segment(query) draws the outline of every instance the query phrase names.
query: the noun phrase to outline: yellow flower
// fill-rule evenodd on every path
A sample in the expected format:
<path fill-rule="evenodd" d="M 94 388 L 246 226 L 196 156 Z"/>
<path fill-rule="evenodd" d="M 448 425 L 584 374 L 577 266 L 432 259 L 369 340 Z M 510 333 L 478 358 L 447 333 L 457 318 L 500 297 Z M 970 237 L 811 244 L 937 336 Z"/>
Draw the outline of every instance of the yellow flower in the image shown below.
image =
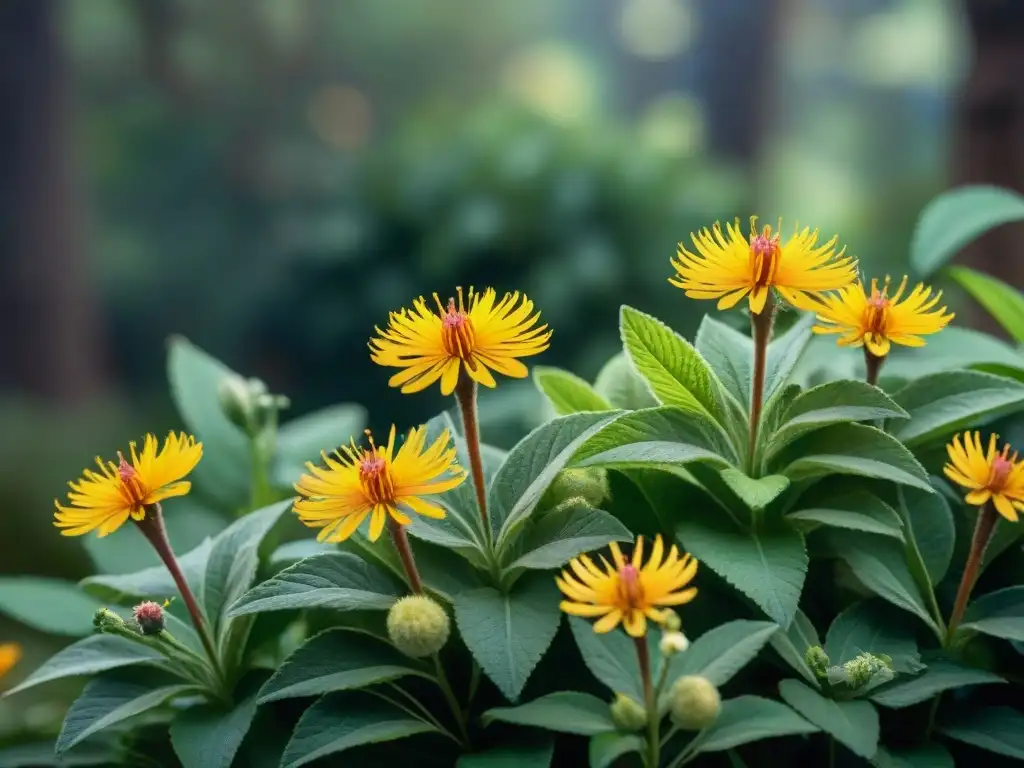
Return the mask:
<path fill-rule="evenodd" d="M 1018 461 L 1017 451 L 1010 456 L 1011 445 L 1004 444 L 1002 451 L 998 451 L 998 435 L 992 434 L 987 452 L 983 448 L 980 433 L 965 433 L 961 436 L 957 435 L 947 447 L 950 463 L 945 464 L 944 473 L 948 478 L 968 490 L 965 500 L 971 505 L 982 506 L 991 500 L 996 510 L 1010 522 L 1018 522 L 1018 511 L 1024 511 L 1024 462 Z"/>
<path fill-rule="evenodd" d="M 136 453 L 136 442 L 130 442 L 131 463 L 118 451 L 119 464 L 96 457 L 99 473 L 86 469 L 79 481 L 69 483 L 71 490 L 67 495 L 72 506 L 63 506 L 56 501 L 55 524 L 64 536 L 78 536 L 98 528 L 98 536 L 103 537 L 115 531 L 130 518 L 138 521 L 144 519 L 147 507 L 168 498 L 188 494 L 192 483 L 180 480 L 195 468 L 202 456 L 203 447 L 193 436 L 171 432 L 159 452 L 157 438 L 152 434 L 146 435 L 141 453 Z"/>
<path fill-rule="evenodd" d="M 929 288 L 920 283 L 901 301 L 907 285 L 907 277 L 903 278 L 893 296 L 889 295 L 890 279 L 887 275 L 880 291 L 876 279 L 871 280 L 870 296 L 861 282 L 843 288 L 836 294 L 822 298 L 816 310 L 819 324 L 813 328 L 814 332 L 845 334 L 837 341 L 840 346 L 864 346 L 875 357 L 884 357 L 889 353 L 891 344 L 918 347 L 926 344 L 920 336 L 935 333 L 943 329 L 953 318 L 954 314 L 946 314 L 946 306 L 935 309 L 942 296 L 941 291 L 933 296 Z"/>
<path fill-rule="evenodd" d="M 432 295 L 439 311 L 432 311 L 423 297 L 414 300 L 413 309 L 390 313 L 387 330 L 375 329 L 379 336 L 370 340 L 371 358 L 376 364 L 404 369 L 391 377 L 388 384 L 406 394 L 421 391 L 440 379 L 442 394 L 448 395 L 453 392 L 462 369 L 476 382 L 491 388 L 497 386 L 491 370 L 510 377 L 523 378 L 529 374 L 527 368 L 518 358 L 539 354 L 548 348 L 551 334 L 546 325 L 535 326 L 541 316 L 533 311 L 534 303 L 518 292 L 508 293 L 498 303 L 492 287 L 479 294 L 471 287 L 468 293 L 468 310 L 461 287 L 457 289 L 458 301 L 451 297 L 446 308 L 436 294 Z"/>
<path fill-rule="evenodd" d="M 661 625 L 670 612 L 657 607 L 687 604 L 697 595 L 697 588 L 682 589 L 695 577 L 698 563 L 690 554 L 681 556 L 674 544 L 663 561 L 664 546 L 660 535 L 655 538 L 649 561 L 641 567 L 644 547 L 642 536 L 637 538 L 630 563 L 625 560 L 617 544 L 612 541 L 610 545 L 614 566 L 602 556 L 603 573 L 586 554 L 569 561 L 572 573 L 565 569 L 555 581 L 568 599 L 560 603 L 561 610 L 572 615 L 594 618 L 601 617 L 593 626 L 597 633 L 610 632 L 621 622 L 629 636 L 640 637 L 646 633 L 648 618 Z"/>
<path fill-rule="evenodd" d="M 21 649 L 19 645 L 11 643 L 0 644 L 0 678 L 2 678 L 15 666 L 21 657 Z"/>
<path fill-rule="evenodd" d="M 318 541 L 340 542 L 348 538 L 371 513 L 370 538 L 373 542 L 380 536 L 388 515 L 403 526 L 412 522 L 406 511 L 437 519 L 445 518 L 445 511 L 421 497 L 442 493 L 458 486 L 465 480 L 466 472 L 455 462 L 456 452 L 446 429 L 425 451 L 426 427 L 412 429 L 396 453 L 394 449 L 396 430 L 392 425 L 387 445 L 382 450 L 369 437 L 370 449 L 359 449 L 353 440 L 350 446 L 344 446 L 331 457 L 321 453 L 326 469 L 307 462 L 308 474 L 304 474 L 294 486 L 302 498 L 294 500 L 294 508 L 302 522 L 312 528 L 321 528 Z"/>
<path fill-rule="evenodd" d="M 802 309 L 810 309 L 810 298 L 824 292 L 840 288 L 856 280 L 856 260 L 844 256 L 845 247 L 836 253 L 837 236 L 818 246 L 818 231 L 804 228 L 783 244 L 779 233 L 767 226 L 757 235 L 757 217 L 751 217 L 749 239 L 743 235 L 738 218 L 723 231 L 717 221 L 710 232 L 706 229 L 690 236 L 697 254 L 688 251 L 680 242 L 676 259 L 671 262 L 677 273 L 668 282 L 685 290 L 687 297 L 702 299 L 718 299 L 718 309 L 729 309 L 748 296 L 750 311 L 758 315 L 763 311 L 771 289 L 775 288 L 790 304 Z"/>

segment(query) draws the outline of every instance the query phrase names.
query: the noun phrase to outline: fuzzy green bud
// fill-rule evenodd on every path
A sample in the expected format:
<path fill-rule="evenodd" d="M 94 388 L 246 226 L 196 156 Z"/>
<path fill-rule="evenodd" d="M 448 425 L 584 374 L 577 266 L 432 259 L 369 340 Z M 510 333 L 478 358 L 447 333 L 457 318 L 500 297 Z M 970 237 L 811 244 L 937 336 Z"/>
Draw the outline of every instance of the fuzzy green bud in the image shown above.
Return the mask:
<path fill-rule="evenodd" d="M 94 613 L 93 622 L 94 627 L 102 632 L 107 631 L 119 632 L 127 628 L 126 622 L 116 613 L 106 608 L 100 608 Z"/>
<path fill-rule="evenodd" d="M 666 632 L 678 632 L 681 628 L 681 621 L 678 614 L 674 611 L 670 609 L 665 609 L 665 618 L 662 624 Z"/>
<path fill-rule="evenodd" d="M 847 684 L 855 690 L 859 689 L 872 682 L 877 684 L 891 680 L 894 676 L 890 665 L 885 660 L 870 653 L 863 653 L 843 664 L 843 668 Z"/>
<path fill-rule="evenodd" d="M 822 679 L 827 676 L 830 665 L 830 660 L 828 656 L 821 646 L 813 646 L 808 648 L 805 654 L 805 662 L 818 679 Z"/>
<path fill-rule="evenodd" d="M 609 498 L 610 492 L 607 471 L 601 468 L 584 468 L 582 469 L 566 469 L 559 473 L 546 492 L 541 503 L 543 507 L 550 508 L 561 505 L 568 500 L 579 500 L 583 504 L 593 507 L 599 507 Z"/>
<path fill-rule="evenodd" d="M 222 412 L 235 425 L 248 432 L 252 421 L 253 406 L 251 393 L 247 382 L 240 376 L 232 374 L 221 379 L 218 388 L 218 396 Z"/>
<path fill-rule="evenodd" d="M 618 693 L 610 706 L 611 718 L 619 730 L 628 733 L 638 731 L 647 724 L 647 714 L 645 708 L 629 696 Z"/>
<path fill-rule="evenodd" d="M 703 676 L 683 676 L 676 680 L 670 691 L 670 706 L 671 716 L 676 725 L 685 730 L 699 731 L 711 726 L 718 718 L 721 707 L 721 699 L 717 688 Z"/>
<path fill-rule="evenodd" d="M 412 595 L 400 599 L 390 609 L 387 619 L 387 627 L 390 640 L 400 651 L 413 658 L 426 657 L 439 651 L 447 642 L 450 631 L 450 620 L 444 609 L 435 600 L 423 595 Z"/>
<path fill-rule="evenodd" d="M 685 635 L 678 631 L 670 631 L 664 633 L 659 642 L 659 649 L 663 657 L 669 657 L 687 650 L 689 646 L 689 642 Z"/>

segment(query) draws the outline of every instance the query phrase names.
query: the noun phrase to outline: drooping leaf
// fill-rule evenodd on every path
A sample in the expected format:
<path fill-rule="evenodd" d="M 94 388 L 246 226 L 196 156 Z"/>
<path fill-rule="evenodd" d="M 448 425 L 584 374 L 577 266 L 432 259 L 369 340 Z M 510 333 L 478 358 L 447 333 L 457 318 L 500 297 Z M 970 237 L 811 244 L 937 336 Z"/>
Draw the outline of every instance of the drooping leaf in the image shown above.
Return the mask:
<path fill-rule="evenodd" d="M 554 749 L 553 741 L 549 737 L 538 740 L 531 740 L 537 743 L 507 745 L 477 753 L 460 756 L 455 768 L 547 768 L 551 765 Z"/>
<path fill-rule="evenodd" d="M 86 594 L 74 583 L 57 579 L 26 576 L 0 577 L 0 613 L 38 630 L 52 634 L 76 637 L 86 636 L 93 631 L 92 619 L 95 611 L 103 605 Z"/>
<path fill-rule="evenodd" d="M 798 608 L 788 629 L 784 631 L 780 629 L 769 638 L 769 643 L 784 661 L 795 671 L 816 688 L 820 686 L 816 676 L 807 664 L 805 658 L 806 653 L 809 648 L 820 644 L 816 630 L 810 620 L 802 611 Z"/>
<path fill-rule="evenodd" d="M 525 536 L 518 557 L 506 568 L 550 569 L 560 567 L 579 554 L 601 548 L 612 541 L 631 541 L 633 537 L 627 528 L 616 518 L 605 511 L 582 504 L 547 512 Z"/>
<path fill-rule="evenodd" d="M 131 574 L 99 575 L 84 578 L 79 585 L 88 593 L 100 599 L 113 602 L 136 601 L 140 598 L 148 598 L 161 601 L 178 594 L 178 590 L 167 568 L 161 564 Z M 195 593 L 197 591 L 213 545 L 213 539 L 206 539 L 192 550 L 178 557 L 178 564 L 186 580 Z"/>
<path fill-rule="evenodd" d="M 275 441 L 275 452 L 271 472 L 275 482 L 280 486 L 289 490 L 305 471 L 306 462 L 319 463 L 321 452 L 330 453 L 354 437 L 358 440 L 366 424 L 367 416 L 366 409 L 359 405 L 346 403 L 331 406 L 289 421 L 279 427 Z"/>
<path fill-rule="evenodd" d="M 866 759 L 871 759 L 877 751 L 880 731 L 879 718 L 875 707 L 867 701 L 836 701 L 828 698 L 798 681 L 790 679 L 779 682 L 779 692 L 784 701 L 810 722 L 829 734 L 856 754 Z"/>
<path fill-rule="evenodd" d="M 722 687 L 737 673 L 753 660 L 778 630 L 779 626 L 773 622 L 734 620 L 718 626 L 702 635 L 689 646 L 688 650 L 673 657 L 668 676 L 670 682 L 684 675 L 698 675 L 704 677 L 717 687 Z"/>
<path fill-rule="evenodd" d="M 694 754 L 722 751 L 744 744 L 765 739 L 818 732 L 819 728 L 806 720 L 784 704 L 757 696 L 746 695 L 723 701 L 720 714 L 715 724 L 698 735 L 689 748 Z"/>
<path fill-rule="evenodd" d="M 281 759 L 281 768 L 297 768 L 320 758 L 364 745 L 396 740 L 420 734 L 437 732 L 436 727 L 387 702 L 358 691 L 331 694 L 323 697 L 304 712 L 297 725 Z"/>
<path fill-rule="evenodd" d="M 230 768 L 237 752 L 250 728 L 257 709 L 257 683 L 266 673 L 262 673 L 259 678 L 253 677 L 243 682 L 240 696 L 232 706 L 212 703 L 203 704 L 187 709 L 175 718 L 170 727 L 170 738 L 176 755 L 184 768 Z"/>
<path fill-rule="evenodd" d="M 530 574 L 516 582 L 506 595 L 490 587 L 465 592 L 455 596 L 454 606 L 459 632 L 483 670 L 509 700 L 515 702 L 532 672 L 554 638 L 560 619 L 559 594 L 549 574 Z"/>
<path fill-rule="evenodd" d="M 947 572 L 953 556 L 956 537 L 954 521 L 950 507 L 941 493 L 924 493 L 912 488 L 899 488 L 899 510 L 906 538 L 916 547 L 917 554 L 909 564 L 913 573 L 918 555 L 925 572 L 919 579 L 923 583 L 926 574 L 929 588 L 939 584 Z M 922 584 L 922 592 L 927 588 Z"/>
<path fill-rule="evenodd" d="M 593 629 L 593 623 L 571 615 L 568 619 L 573 636 L 586 666 L 595 677 L 615 692 L 632 696 L 637 701 L 644 701 L 644 696 L 635 644 L 624 632 L 596 633 Z"/>
<path fill-rule="evenodd" d="M 282 571 L 269 580 L 255 586 L 229 607 L 228 615 L 232 617 L 269 611 L 317 608 L 328 608 L 336 610 L 388 610 L 404 592 L 398 582 L 377 568 L 351 553 L 332 552 L 310 557 Z"/>
<path fill-rule="evenodd" d="M 643 741 L 638 735 L 617 732 L 600 734 L 591 738 L 589 743 L 588 758 L 590 768 L 611 768 L 619 758 L 627 754 L 641 752 L 644 745 Z"/>
<path fill-rule="evenodd" d="M 855 490 L 834 494 L 820 494 L 812 501 L 804 502 L 803 498 L 796 510 L 787 514 L 787 519 L 794 522 L 833 527 L 878 534 L 902 540 L 903 535 L 899 516 L 891 507 L 876 496 L 864 490 Z M 808 507 L 803 507 L 803 503 L 810 503 Z"/>
<path fill-rule="evenodd" d="M 644 379 L 637 373 L 625 352 L 620 351 L 609 359 L 599 373 L 595 381 L 594 390 L 616 409 L 633 410 L 657 406 L 659 402 L 651 393 Z"/>
<path fill-rule="evenodd" d="M 884 687 L 873 692 L 870 697 L 875 702 L 885 707 L 897 709 L 907 707 L 927 700 L 943 691 L 973 685 L 1006 682 L 1000 677 L 990 672 L 960 665 L 949 661 L 938 660 L 930 663 L 922 673 L 912 678 L 898 678 Z"/>
<path fill-rule="evenodd" d="M 991 636 L 1014 641 L 1024 642 L 1024 586 L 1014 586 L 976 597 L 969 605 L 961 628 L 975 631 Z"/>
<path fill-rule="evenodd" d="M 313 696 L 345 690 L 356 689 L 410 675 L 424 675 L 423 669 L 418 664 L 388 643 L 369 634 L 345 628 L 334 628 L 317 634 L 296 650 L 258 692 L 260 704 L 280 699 Z"/>
<path fill-rule="evenodd" d="M 755 479 L 748 476 L 734 467 L 729 467 L 721 471 L 720 477 L 739 498 L 752 510 L 761 510 L 765 508 L 790 486 L 789 478 L 781 475 L 771 475 Z"/>
<path fill-rule="evenodd" d="M 948 439 L 951 435 L 966 428 L 979 425 L 1020 409 L 1024 401 L 1024 383 L 1006 377 L 970 370 L 948 370 L 916 378 L 894 393 L 893 399 L 910 414 L 910 418 L 890 425 L 891 433 L 910 448 Z"/>
<path fill-rule="evenodd" d="M 895 672 L 902 674 L 913 674 L 923 669 L 913 627 L 909 626 L 897 609 L 878 599 L 871 598 L 857 602 L 838 615 L 828 630 L 824 648 L 833 665 L 841 665 L 863 653 L 890 656 Z"/>
<path fill-rule="evenodd" d="M 1024 714 L 1008 707 L 998 706 L 994 707 L 973 707 L 958 712 L 956 718 L 941 725 L 938 730 L 950 738 L 1005 756 L 1018 759 L 1024 759 Z"/>
<path fill-rule="evenodd" d="M 615 731 L 616 727 L 610 716 L 609 704 L 592 695 L 573 691 L 559 691 L 518 706 L 495 708 L 487 711 L 483 716 L 484 722 L 498 721 L 587 736 Z"/>
<path fill-rule="evenodd" d="M 613 410 L 613 406 L 584 380 L 566 371 L 556 368 L 544 366 L 538 366 L 533 369 L 533 377 L 537 386 L 544 394 L 552 405 L 556 414 L 561 415 L 589 411 L 606 411 Z"/>
<path fill-rule="evenodd" d="M 1016 288 L 994 277 L 963 266 L 948 268 L 948 274 L 957 282 L 996 319 L 999 323 L 1018 344 L 1024 343 L 1024 295 Z"/>

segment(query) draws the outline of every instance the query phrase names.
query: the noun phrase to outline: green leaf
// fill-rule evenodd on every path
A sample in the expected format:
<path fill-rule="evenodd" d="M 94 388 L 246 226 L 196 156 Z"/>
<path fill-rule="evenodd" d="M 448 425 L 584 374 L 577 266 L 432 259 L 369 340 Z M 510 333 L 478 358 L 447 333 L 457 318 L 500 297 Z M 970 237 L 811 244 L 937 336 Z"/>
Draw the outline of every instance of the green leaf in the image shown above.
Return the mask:
<path fill-rule="evenodd" d="M 588 751 L 588 760 L 590 768 L 610 768 L 618 758 L 633 752 L 640 753 L 644 746 L 644 742 L 640 737 L 634 734 L 614 733 L 606 733 L 595 736 L 590 739 Z"/>
<path fill-rule="evenodd" d="M 705 315 L 701 322 L 695 337 L 694 345 L 697 351 L 713 371 L 723 386 L 724 390 L 734 397 L 744 413 L 749 411 L 752 381 L 753 344 L 751 338 L 709 315 Z"/>
<path fill-rule="evenodd" d="M 605 363 L 597 377 L 594 387 L 595 392 L 604 398 L 615 408 L 626 410 L 634 410 L 658 405 L 656 398 L 652 395 L 644 379 L 637 373 L 625 352 L 618 352 Z"/>
<path fill-rule="evenodd" d="M 295 564 L 248 591 L 229 607 L 228 613 L 230 617 L 270 611 L 321 608 L 340 610 L 388 610 L 404 593 L 402 587 L 388 575 L 355 555 L 348 553 L 331 552 L 310 557 Z"/>
<path fill-rule="evenodd" d="M 883 654 L 890 657 L 895 671 L 902 674 L 914 674 L 922 669 L 914 628 L 902 619 L 902 614 L 888 604 L 877 599 L 873 598 L 857 602 L 838 615 L 829 628 L 824 648 L 833 665 L 841 665 L 862 653 Z"/>
<path fill-rule="evenodd" d="M 1024 295 L 1017 289 L 994 277 L 963 266 L 948 268 L 949 275 L 957 282 L 996 319 L 1011 337 L 1019 344 L 1024 343 Z"/>
<path fill-rule="evenodd" d="M 515 583 L 506 595 L 488 587 L 462 593 L 455 596 L 454 604 L 456 619 L 461 636 L 483 670 L 509 700 L 516 701 L 531 673 L 554 638 L 560 620 L 559 595 L 550 574 L 529 574 Z"/>
<path fill-rule="evenodd" d="M 619 520 L 605 511 L 582 504 L 554 510 L 544 515 L 525 536 L 521 548 L 522 554 L 506 568 L 551 569 L 560 567 L 579 554 L 601 548 L 613 541 L 632 541 L 633 536 Z"/>
<path fill-rule="evenodd" d="M 924 277 L 929 276 L 948 261 L 963 247 L 987 231 L 1003 224 L 1024 219 L 1024 198 L 1007 189 L 988 185 L 964 185 L 945 192 L 933 199 L 920 214 L 912 240 L 910 252 L 910 266 Z"/>
<path fill-rule="evenodd" d="M 1024 759 L 1024 714 L 1008 707 L 999 706 L 995 707 L 975 707 L 963 710 L 954 721 L 940 726 L 939 730 L 948 737 L 995 753 L 1013 758 Z"/>
<path fill-rule="evenodd" d="M 927 494 L 912 488 L 898 488 L 900 503 L 899 507 L 906 538 L 916 546 L 927 576 L 927 584 L 921 584 L 922 591 L 940 583 L 947 572 L 953 556 L 956 536 L 953 516 L 947 500 L 939 493 Z M 912 560 L 910 566 L 913 571 L 914 565 Z"/>
<path fill-rule="evenodd" d="M 56 768 L 67 768 L 89 766 L 100 766 L 104 768 L 115 765 L 120 757 L 120 750 L 118 745 L 106 742 L 81 744 L 58 758 L 54 751 L 54 740 L 45 741 L 33 741 L 0 748 L 0 768 L 40 768 L 52 766 Z"/>
<path fill-rule="evenodd" d="M 344 628 L 326 630 L 314 636 L 292 654 L 258 693 L 260 704 L 281 699 L 320 695 L 331 692 L 361 688 L 409 675 L 424 675 L 423 671 L 410 659 L 386 642 L 369 634 Z"/>
<path fill-rule="evenodd" d="M 176 717 L 170 727 L 170 738 L 175 752 L 183 768 L 230 768 L 237 752 L 250 728 L 257 709 L 256 678 L 245 681 L 242 696 L 230 707 L 220 704 L 208 703 L 189 708 Z"/>
<path fill-rule="evenodd" d="M 783 414 L 781 427 L 767 439 L 767 456 L 774 455 L 787 445 L 802 436 L 832 424 L 892 418 L 906 419 L 909 415 L 879 388 L 863 382 L 851 380 L 839 380 L 822 384 L 804 392 L 793 400 Z"/>
<path fill-rule="evenodd" d="M 394 705 L 361 692 L 342 692 L 324 696 L 303 713 L 282 756 L 280 768 L 296 768 L 323 757 L 368 744 L 397 740 L 419 734 L 437 732 L 436 727 L 407 713 Z"/>
<path fill-rule="evenodd" d="M 904 708 L 927 700 L 943 691 L 972 685 L 1006 682 L 1000 677 L 990 672 L 964 666 L 948 661 L 939 660 L 930 663 L 925 671 L 912 679 L 898 678 L 884 687 L 873 692 L 870 697 L 873 701 L 883 706 L 895 709 Z"/>
<path fill-rule="evenodd" d="M 174 681 L 174 677 L 164 674 L 157 674 L 155 670 L 145 676 L 137 672 L 112 673 L 92 680 L 68 710 L 55 746 L 55 751 L 60 754 L 97 732 L 160 706 L 175 697 L 199 690 L 195 686 Z"/>
<path fill-rule="evenodd" d="M 503 722 L 540 728 L 559 732 L 590 736 L 613 731 L 617 728 L 611 718 L 608 703 L 589 694 L 571 691 L 559 691 L 515 707 L 501 707 L 488 710 L 483 716 L 485 724 L 496 720 Z"/>
<path fill-rule="evenodd" d="M 956 768 L 953 760 L 949 753 L 941 744 L 929 743 L 919 747 L 900 750 L 888 750 L 880 746 L 872 763 L 877 768 Z"/>
<path fill-rule="evenodd" d="M 736 468 L 729 467 L 721 471 L 720 477 L 737 496 L 752 510 L 761 510 L 765 508 L 790 486 L 790 482 L 787 477 L 780 475 L 771 475 L 757 479 L 751 478 Z"/>
<path fill-rule="evenodd" d="M 795 441 L 776 457 L 779 469 L 774 469 L 794 481 L 811 479 L 834 474 L 852 475 L 886 480 L 930 491 L 927 474 L 911 453 L 896 439 L 875 427 L 859 424 L 845 423 L 828 426 Z"/>
<path fill-rule="evenodd" d="M 968 606 L 961 628 L 975 631 L 991 636 L 1024 643 L 1024 586 L 1016 586 L 1003 589 L 975 598 Z"/>
<path fill-rule="evenodd" d="M 820 644 L 816 630 L 806 615 L 798 608 L 788 629 L 784 631 L 778 631 L 770 637 L 769 642 L 773 648 L 791 668 L 802 676 L 815 687 L 820 687 L 816 676 L 806 663 L 805 658 L 807 649 Z"/>
<path fill-rule="evenodd" d="M 541 743 L 525 745 L 521 744 L 499 747 L 479 753 L 460 756 L 456 764 L 456 768 L 547 768 L 551 765 L 554 749 L 554 743 L 548 738 Z"/>
<path fill-rule="evenodd" d="M 17 686 L 3 694 L 7 696 L 50 681 L 69 677 L 89 675 L 121 667 L 142 664 L 160 666 L 166 658 L 153 648 L 116 635 L 97 634 L 85 638 L 61 650 L 45 662 Z"/>
<path fill-rule="evenodd" d="M 839 532 L 828 531 L 826 536 L 833 552 L 848 564 L 856 577 L 866 588 L 893 604 L 918 616 L 939 636 L 940 632 L 928 611 L 918 586 L 908 568 L 902 546 L 891 539 L 857 532 Z"/>
<path fill-rule="evenodd" d="M 814 313 L 802 313 L 802 317 L 793 323 L 789 329 L 769 344 L 766 364 L 764 394 L 765 403 L 769 403 L 775 395 L 781 392 L 804 352 L 813 335 L 812 328 L 816 319 Z"/>
<path fill-rule="evenodd" d="M 737 673 L 753 660 L 778 630 L 779 626 L 773 622 L 734 620 L 718 626 L 702 635 L 684 652 L 673 657 L 668 678 L 671 682 L 684 675 L 698 675 L 707 679 L 717 687 L 721 688 Z"/>
<path fill-rule="evenodd" d="M 696 754 L 727 750 L 740 745 L 764 739 L 818 732 L 819 728 L 807 721 L 784 704 L 756 696 L 747 695 L 723 701 L 720 715 L 715 724 L 701 732 L 691 744 L 689 750 Z"/>
<path fill-rule="evenodd" d="M 592 623 L 581 618 L 569 616 L 570 628 L 585 664 L 592 674 L 614 692 L 630 695 L 639 702 L 644 700 L 639 666 L 634 641 L 623 632 L 614 632 L 599 634 L 594 632 Z"/>
<path fill-rule="evenodd" d="M 908 446 L 914 447 L 948 439 L 951 434 L 1019 410 L 1024 402 L 1024 383 L 1007 378 L 977 371 L 954 370 L 935 373 L 917 378 L 894 393 L 893 399 L 910 414 L 910 419 L 890 426 L 891 434 Z"/>
<path fill-rule="evenodd" d="M 79 584 L 82 589 L 100 599 L 115 602 L 125 602 L 128 598 L 133 602 L 140 598 L 148 598 L 161 601 L 179 593 L 178 589 L 166 567 L 161 564 L 132 573 L 112 575 L 98 575 L 85 578 Z M 178 564 L 187 582 L 193 590 L 197 591 L 213 545 L 213 539 L 206 539 L 196 547 L 178 558 Z"/>
<path fill-rule="evenodd" d="M 832 736 L 860 757 L 871 759 L 877 750 L 880 730 L 878 713 L 871 703 L 864 701 L 836 701 L 829 699 L 798 681 L 789 679 L 779 682 L 779 692 L 784 701 L 810 722 Z"/>
<path fill-rule="evenodd" d="M 624 305 L 620 313 L 620 330 L 624 348 L 636 369 L 647 382 L 659 402 L 706 415 L 713 419 L 717 416 L 718 406 L 711 371 L 701 356 L 686 340 L 660 321 L 640 311 Z"/>
<path fill-rule="evenodd" d="M 250 450 L 248 437 L 226 417 L 220 405 L 219 387 L 222 380 L 238 374 L 181 336 L 174 336 L 169 341 L 167 368 L 172 398 L 183 422 L 194 435 L 204 443 L 204 457 L 193 473 L 194 482 L 224 505 L 233 508 L 244 504 L 248 497 L 250 485 Z"/>
<path fill-rule="evenodd" d="M 627 413 L 610 422 L 586 440 L 573 457 L 571 466 L 583 467 L 598 466 L 619 468 L 682 465 L 699 461 L 725 466 L 737 460 L 732 449 L 707 418 L 669 406 L 664 406 Z"/>
<path fill-rule="evenodd" d="M 890 506 L 874 495 L 862 489 L 835 495 L 827 495 L 817 500 L 808 508 L 789 513 L 786 518 L 792 522 L 809 523 L 888 536 L 902 541 L 903 535 L 899 516 Z"/>
<path fill-rule="evenodd" d="M 533 430 L 512 449 L 491 483 L 488 495 L 488 512 L 493 535 L 500 548 L 506 547 L 514 532 L 530 515 L 548 487 L 582 444 L 617 416 L 617 412 L 612 414 L 604 413 L 580 413 L 556 418 Z"/>
<path fill-rule="evenodd" d="M 52 634 L 76 637 L 88 636 L 93 630 L 92 619 L 95 611 L 103 605 L 82 592 L 76 584 L 58 579 L 24 576 L 0 577 L 0 613 L 8 616 L 35 629 Z"/>
<path fill-rule="evenodd" d="M 551 403 L 555 411 L 559 415 L 590 411 L 608 411 L 613 409 L 606 399 L 599 394 L 584 380 L 566 371 L 554 367 L 538 366 L 533 369 L 534 382 Z"/>
<path fill-rule="evenodd" d="M 366 424 L 367 414 L 365 407 L 353 404 L 338 404 L 314 412 L 281 425 L 277 431 L 275 443 L 276 448 L 271 472 L 276 484 L 289 490 L 304 472 L 306 462 L 319 463 L 322 450 L 329 453 L 340 445 L 346 444 L 351 437 L 359 438 Z"/>

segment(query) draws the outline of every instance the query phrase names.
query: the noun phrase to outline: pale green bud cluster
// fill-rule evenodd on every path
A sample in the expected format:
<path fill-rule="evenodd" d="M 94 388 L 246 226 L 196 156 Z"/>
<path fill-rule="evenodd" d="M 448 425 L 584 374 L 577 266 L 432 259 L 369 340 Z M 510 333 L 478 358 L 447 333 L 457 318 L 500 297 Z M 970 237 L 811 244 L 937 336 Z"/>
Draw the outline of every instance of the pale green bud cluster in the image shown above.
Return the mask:
<path fill-rule="evenodd" d="M 275 423 L 278 412 L 289 407 L 291 403 L 287 397 L 270 393 L 264 382 L 255 378 L 246 379 L 234 373 L 222 379 L 219 384 L 218 393 L 221 409 L 230 421 L 243 430 L 251 437 L 255 437 L 270 425 Z"/>
<path fill-rule="evenodd" d="M 813 646 L 808 648 L 805 654 L 805 662 L 818 679 L 823 679 L 827 677 L 830 664 L 830 659 L 821 646 Z"/>
<path fill-rule="evenodd" d="M 619 730 L 627 733 L 641 730 L 647 723 L 647 712 L 643 706 L 630 697 L 619 692 L 610 706 L 611 718 Z"/>
<path fill-rule="evenodd" d="M 593 507 L 600 507 L 610 496 L 609 484 L 606 470 L 599 468 L 584 468 L 582 469 L 566 469 L 559 473 L 546 492 L 541 502 L 541 507 L 550 508 L 562 505 L 570 500 Z"/>
<path fill-rule="evenodd" d="M 843 664 L 846 683 L 853 689 L 859 689 L 870 683 L 876 685 L 892 680 L 894 676 L 891 659 L 887 656 L 868 653 L 863 653 Z"/>
<path fill-rule="evenodd" d="M 681 632 L 675 631 L 667 631 L 662 636 L 659 643 L 659 649 L 663 657 L 670 657 L 678 653 L 685 652 L 689 647 L 689 642 L 685 635 Z"/>
<path fill-rule="evenodd" d="M 718 718 L 721 708 L 721 699 L 717 688 L 706 678 L 699 676 L 683 676 L 676 680 L 670 691 L 670 710 L 672 719 L 680 729 L 698 731 L 711 726 Z"/>
<path fill-rule="evenodd" d="M 387 619 L 387 628 L 390 640 L 398 650 L 413 658 L 419 658 L 429 656 L 439 651 L 447 642 L 450 632 L 450 620 L 443 607 L 429 597 L 422 595 L 412 595 L 400 599 L 390 609 Z"/>

